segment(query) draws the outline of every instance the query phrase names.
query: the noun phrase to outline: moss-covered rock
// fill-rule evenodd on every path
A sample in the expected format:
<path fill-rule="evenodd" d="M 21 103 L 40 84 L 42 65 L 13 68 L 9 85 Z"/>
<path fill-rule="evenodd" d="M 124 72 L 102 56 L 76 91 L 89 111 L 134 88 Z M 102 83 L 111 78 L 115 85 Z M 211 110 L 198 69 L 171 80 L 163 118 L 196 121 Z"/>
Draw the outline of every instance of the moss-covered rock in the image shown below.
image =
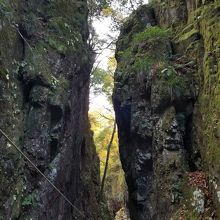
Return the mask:
<path fill-rule="evenodd" d="M 87 1 L 70 1 L 58 0 L 54 1 L 32 0 L 28 1 L 6 0 L 0 2 L 0 115 L 0 127 L 21 149 L 30 159 L 66 196 L 76 208 L 71 207 L 36 170 L 29 163 L 25 163 L 24 159 L 4 137 L 0 136 L 0 219 L 84 219 L 81 213 L 91 220 L 106 219 L 101 215 L 102 209 L 98 202 L 99 178 L 99 164 L 89 127 L 88 115 L 89 73 L 92 67 L 92 54 L 87 43 L 88 35 L 88 17 Z"/>
<path fill-rule="evenodd" d="M 130 214 L 132 219 L 169 219 L 182 201 L 183 193 L 181 188 L 184 174 L 188 169 L 186 145 L 184 140 L 188 137 L 188 121 L 193 112 L 193 103 L 195 99 L 194 75 L 195 69 L 195 65 L 186 58 L 181 56 L 173 54 L 171 41 L 172 31 L 155 25 L 155 20 L 147 20 L 148 26 L 144 29 L 137 29 L 135 34 L 130 27 L 130 32 L 125 32 L 123 27 L 120 36 L 116 54 L 118 63 L 115 75 L 115 85 L 113 99 L 119 131 L 120 152 L 129 192 L 129 202 Z M 127 39 L 128 35 L 130 40 L 126 47 L 121 47 L 120 43 Z M 130 26 L 126 22 L 125 27 Z"/>

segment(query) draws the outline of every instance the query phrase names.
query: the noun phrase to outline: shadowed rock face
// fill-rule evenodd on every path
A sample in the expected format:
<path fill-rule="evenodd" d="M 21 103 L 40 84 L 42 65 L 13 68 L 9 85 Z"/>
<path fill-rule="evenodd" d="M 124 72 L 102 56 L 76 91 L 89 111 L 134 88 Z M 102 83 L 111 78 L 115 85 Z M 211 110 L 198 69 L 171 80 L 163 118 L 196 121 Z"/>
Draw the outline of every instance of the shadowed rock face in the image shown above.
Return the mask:
<path fill-rule="evenodd" d="M 89 81 L 89 75 L 93 61 L 93 56 L 87 43 L 88 34 L 87 19 L 87 1 L 65 1 L 61 0 L 51 1 L 32 1 L 5 1 L 5 7 L 1 7 L 0 46 L 0 77 L 0 126 L 37 166 L 68 198 L 88 219 L 99 219 L 100 214 L 97 199 L 99 183 L 99 164 L 89 127 L 88 115 Z M 0 219 L 83 219 L 81 215 L 71 208 L 67 202 L 27 163 L 23 159 L 1 135 L 0 145 Z"/>
<path fill-rule="evenodd" d="M 183 173 L 186 169 L 187 165 L 186 158 L 186 147 L 184 141 L 188 135 L 186 130 L 193 110 L 194 94 L 191 73 L 185 74 L 179 71 L 178 81 L 173 84 L 169 78 L 169 69 L 173 66 L 176 61 L 172 53 L 171 43 L 168 38 L 161 37 L 148 39 L 133 46 L 139 48 L 133 51 L 131 57 L 124 58 L 120 52 L 132 47 L 132 40 L 126 49 L 120 42 L 129 35 L 135 42 L 135 36 L 131 31 L 125 33 L 124 28 L 118 42 L 117 52 L 118 66 L 115 75 L 115 85 L 113 99 L 119 131 L 120 151 L 121 158 L 127 181 L 129 192 L 129 206 L 132 219 L 163 219 L 168 218 L 173 208 L 171 204 L 171 196 L 169 187 L 183 177 Z M 152 9 L 147 7 L 140 9 L 147 13 L 147 19 L 143 20 L 143 25 L 133 33 L 141 33 L 144 29 L 152 31 L 152 26 L 156 26 L 156 21 Z M 132 68 L 136 65 L 132 59 L 137 59 L 140 54 L 144 57 L 153 57 L 153 62 L 149 64 L 144 60 L 146 66 L 149 65 L 146 69 Z M 132 15 L 131 19 L 135 19 L 141 23 L 142 16 L 138 17 L 139 11 Z M 162 63 L 169 63 L 169 67 L 165 69 L 165 66 L 160 70 L 159 65 Z M 165 71 L 163 77 L 159 71 Z M 124 69 L 123 63 L 129 67 Z"/>
<path fill-rule="evenodd" d="M 210 121 L 212 117 L 219 121 L 218 87 L 217 81 L 210 80 L 219 76 L 219 68 L 217 68 L 217 60 L 219 60 L 219 7 L 219 1 L 183 1 L 179 0 L 167 1 L 152 1 L 151 6 L 143 6 L 131 15 L 122 28 L 117 44 L 116 58 L 118 63 L 114 78 L 115 82 L 113 97 L 114 106 L 119 133 L 120 155 L 129 191 L 129 207 L 132 220 L 161 219 L 175 219 L 206 218 L 215 216 L 219 217 L 219 165 L 219 138 L 217 134 L 218 123 Z M 166 28 L 173 29 L 168 33 Z M 208 83 L 212 81 L 213 87 Z"/>

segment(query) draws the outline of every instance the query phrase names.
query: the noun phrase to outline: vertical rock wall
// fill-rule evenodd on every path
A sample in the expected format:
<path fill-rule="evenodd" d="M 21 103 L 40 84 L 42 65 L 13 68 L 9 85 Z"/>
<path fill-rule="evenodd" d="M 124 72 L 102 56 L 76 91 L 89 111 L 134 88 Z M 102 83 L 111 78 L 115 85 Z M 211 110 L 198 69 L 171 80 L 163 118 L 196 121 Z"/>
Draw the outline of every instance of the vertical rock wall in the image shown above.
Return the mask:
<path fill-rule="evenodd" d="M 219 1 L 177 1 L 154 1 L 148 6 L 143 6 L 133 13 L 123 26 L 117 44 L 116 57 L 118 64 L 115 74 L 115 85 L 113 99 L 119 133 L 120 155 L 129 191 L 129 206 L 132 219 L 163 219 L 212 218 L 219 218 L 219 142 L 217 133 L 218 127 L 218 70 L 219 24 Z"/>
<path fill-rule="evenodd" d="M 87 18 L 88 10 L 86 1 L 62 0 L 49 1 L 41 0 L 21 1 L 0 1 L 0 56 L 0 128 L 9 135 L 12 139 L 36 165 L 68 198 L 88 219 L 99 219 L 100 215 L 97 199 L 99 183 L 99 164 L 89 127 L 88 115 L 89 81 L 89 76 L 92 65 L 92 52 L 87 44 L 88 32 Z M 13 147 L 5 138 L 0 136 L 0 219 L 83 219 L 82 215 L 74 209 L 35 171 Z"/>

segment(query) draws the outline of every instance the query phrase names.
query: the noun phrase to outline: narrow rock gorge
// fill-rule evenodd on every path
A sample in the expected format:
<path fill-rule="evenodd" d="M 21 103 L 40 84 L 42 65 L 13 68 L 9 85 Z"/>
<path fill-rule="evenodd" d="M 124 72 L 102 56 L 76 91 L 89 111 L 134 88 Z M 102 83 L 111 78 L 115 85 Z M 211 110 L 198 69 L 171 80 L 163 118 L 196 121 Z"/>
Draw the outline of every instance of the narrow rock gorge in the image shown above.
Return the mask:
<path fill-rule="evenodd" d="M 1 1 L 0 50 L 0 127 L 21 149 L 32 161 L 66 196 L 76 208 L 71 207 L 69 203 L 30 165 L 1 134 L 0 139 L 0 219 L 4 220 L 15 219 L 94 219 L 103 219 L 98 203 L 99 181 L 99 162 L 93 142 L 88 119 L 89 91 L 89 77 L 93 62 L 93 53 L 87 43 L 89 33 L 87 20 L 88 10 L 86 0 L 74 1 L 58 0 L 54 1 L 36 0 L 15 0 L 11 1 Z"/>
<path fill-rule="evenodd" d="M 119 147 L 122 164 L 124 170 L 129 193 L 129 200 L 128 204 L 132 220 L 163 219 L 220 219 L 220 183 L 219 112 L 220 38 L 220 2 L 213 0 L 202 1 L 196 0 L 172 0 L 168 1 L 156 0 L 147 5 L 141 7 L 132 14 L 123 25 L 117 44 L 116 57 L 118 63 L 114 78 L 114 87 L 113 100 L 119 135 Z"/>
<path fill-rule="evenodd" d="M 220 219 L 220 52 L 220 0 L 151 0 L 148 5 L 141 6 L 130 15 L 123 24 L 116 46 L 117 67 L 114 76 L 113 102 L 118 130 L 120 156 L 128 189 L 128 205 L 131 220 L 143 220 Z M 87 0 L 0 0 L 0 220 L 112 220 L 104 199 L 100 199 L 100 171 L 99 162 L 88 117 L 90 76 L 95 59 L 95 53 L 89 44 L 88 4 Z M 25 154 L 36 166 L 35 168 L 24 158 Z M 124 218 L 118 213 L 117 219 Z M 20 148 L 24 155 L 15 148 Z M 109 1 L 94 1 L 100 3 Z"/>

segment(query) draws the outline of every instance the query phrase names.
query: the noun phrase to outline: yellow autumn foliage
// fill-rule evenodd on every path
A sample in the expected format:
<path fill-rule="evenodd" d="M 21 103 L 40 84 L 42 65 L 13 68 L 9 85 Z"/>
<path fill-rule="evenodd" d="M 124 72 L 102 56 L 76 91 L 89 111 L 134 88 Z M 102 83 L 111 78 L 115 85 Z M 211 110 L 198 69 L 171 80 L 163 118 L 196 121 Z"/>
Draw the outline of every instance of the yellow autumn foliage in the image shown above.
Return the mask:
<path fill-rule="evenodd" d="M 108 7 L 103 8 L 102 11 L 103 16 L 107 16 L 105 17 L 110 16 L 113 14 L 113 8 L 108 6 Z"/>
<path fill-rule="evenodd" d="M 104 190 L 104 194 L 110 206 L 114 207 L 116 203 L 119 206 L 123 206 L 124 202 L 124 198 L 126 190 L 124 175 L 121 165 L 118 148 L 118 136 L 116 131 L 111 148 L 110 156 L 109 161 L 106 179 Z M 107 147 L 111 138 L 114 122 L 114 115 L 110 114 L 104 115 L 104 117 L 98 112 L 92 111 L 89 116 L 90 118 L 91 128 L 94 133 L 94 140 L 96 147 L 100 160 L 100 173 L 102 178 L 105 166 L 107 153 Z"/>

